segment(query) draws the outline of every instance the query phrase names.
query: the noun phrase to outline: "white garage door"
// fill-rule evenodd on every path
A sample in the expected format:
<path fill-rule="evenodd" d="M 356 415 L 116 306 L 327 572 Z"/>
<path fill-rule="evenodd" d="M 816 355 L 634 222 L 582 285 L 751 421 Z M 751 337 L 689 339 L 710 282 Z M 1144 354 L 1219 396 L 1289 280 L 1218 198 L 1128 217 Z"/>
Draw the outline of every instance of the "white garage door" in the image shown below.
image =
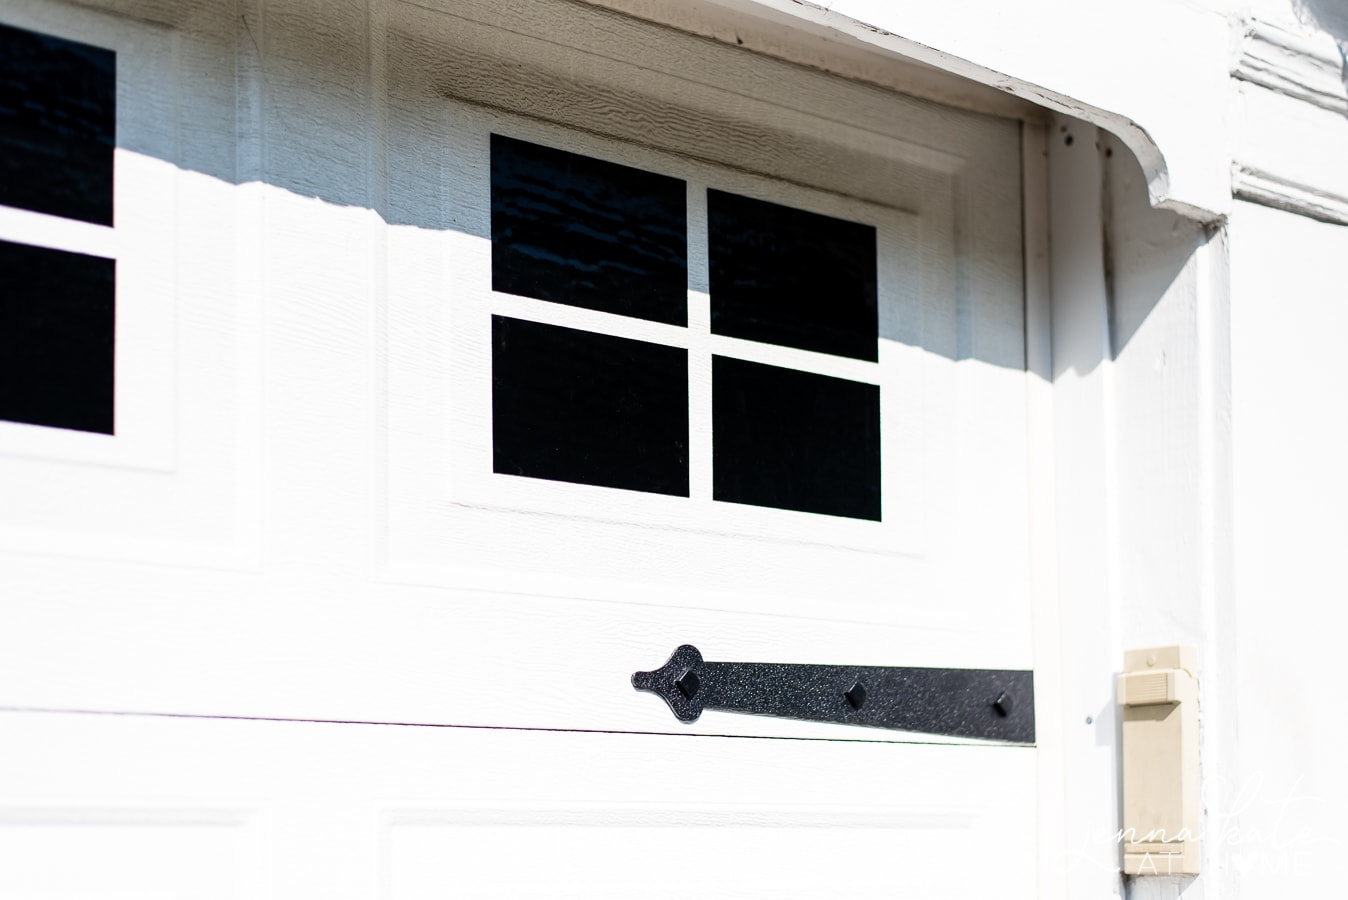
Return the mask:
<path fill-rule="evenodd" d="M 927 104 L 570 4 L 372 3 L 151 4 L 23 2 L 0 13 L 25 55 L 4 77 L 25 86 L 70 69 L 116 100 L 111 222 L 14 194 L 0 211 L 0 242 L 12 270 L 37 271 L 4 301 L 14 332 L 74 355 L 64 331 L 41 326 L 40 303 L 89 317 L 98 348 L 60 393 L 14 374 L 0 419 L 0 545 L 6 626 L 0 630 L 0 896 L 453 896 L 1033 896 L 1036 750 L 996 739 L 1007 712 L 1032 725 L 1031 695 L 949 716 L 966 698 L 943 688 L 901 697 L 883 683 L 826 722 L 709 709 L 689 724 L 630 680 L 690 643 L 710 662 L 1032 671 L 1019 124 Z M 887 703 L 909 710 L 898 731 L 854 724 Z M 28 176 L 104 162 L 47 153 Z M 811 686 L 784 705 L 821 708 Z M 702 668 L 701 698 L 727 690 Z"/>

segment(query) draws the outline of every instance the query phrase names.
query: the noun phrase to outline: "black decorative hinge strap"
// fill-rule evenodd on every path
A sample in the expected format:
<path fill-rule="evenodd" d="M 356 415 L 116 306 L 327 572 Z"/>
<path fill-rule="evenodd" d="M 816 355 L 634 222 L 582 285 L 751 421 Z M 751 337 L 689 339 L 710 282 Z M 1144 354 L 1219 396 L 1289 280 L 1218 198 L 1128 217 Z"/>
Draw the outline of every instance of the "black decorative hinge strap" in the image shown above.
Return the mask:
<path fill-rule="evenodd" d="M 1034 743 L 1033 671 L 882 667 L 724 662 L 705 662 L 696 646 L 681 645 L 665 665 L 654 671 L 633 673 L 633 687 L 661 695 L 681 722 L 694 722 L 705 709 L 711 709 L 1020 743 Z"/>

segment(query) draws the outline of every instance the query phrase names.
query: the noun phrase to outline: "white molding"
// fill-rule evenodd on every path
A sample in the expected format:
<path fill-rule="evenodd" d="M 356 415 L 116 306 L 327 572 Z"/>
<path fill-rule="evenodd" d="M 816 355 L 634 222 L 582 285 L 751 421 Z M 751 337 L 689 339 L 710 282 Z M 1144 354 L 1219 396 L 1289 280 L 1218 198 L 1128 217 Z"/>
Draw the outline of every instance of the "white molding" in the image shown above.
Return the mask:
<path fill-rule="evenodd" d="M 1033 100 L 982 79 L 975 79 L 954 71 L 947 56 L 926 48 L 925 56 L 885 53 L 854 32 L 869 28 L 848 16 L 829 12 L 824 5 L 796 10 L 794 0 L 787 5 L 740 0 L 584 0 L 589 4 L 694 34 L 757 54 L 771 57 L 950 106 L 1012 118 L 1045 121 L 1049 110 Z"/>
<path fill-rule="evenodd" d="M 1131 117 L 1064 92 L 1014 75 L 1008 68 L 992 68 L 974 61 L 978 56 L 928 45 L 897 33 L 903 29 L 886 28 L 871 14 L 865 20 L 833 9 L 835 5 L 799 0 L 580 0 L 585 3 L 692 33 L 758 53 L 951 105 L 1003 115 L 1011 114 L 1000 102 L 992 104 L 978 87 L 990 87 L 1027 104 L 1017 116 L 1030 120 L 1043 118 L 1043 112 L 1085 120 L 1118 136 L 1137 159 L 1147 180 L 1150 202 L 1203 221 L 1218 221 L 1217 199 L 1181 195 L 1172 190 L 1169 166 L 1153 134 Z"/>
<path fill-rule="evenodd" d="M 1348 225 L 1348 197 L 1343 196 L 1297 182 L 1251 166 L 1235 163 L 1232 167 L 1232 192 L 1236 198 L 1286 211 L 1331 224 Z"/>
<path fill-rule="evenodd" d="M 1119 663 L 1119 615 L 1118 458 L 1120 445 L 1115 376 L 1110 334 L 1110 297 L 1105 268 L 1102 154 L 1097 149 L 1101 137 L 1095 126 L 1064 117 L 1049 128 L 1048 199 L 1053 415 L 1054 522 L 1065 526 L 1056 530 L 1059 708 L 1041 712 L 1039 722 L 1057 713 L 1062 737 L 1062 828 L 1065 841 L 1058 869 L 1065 869 L 1062 897 L 1125 897 L 1120 880 L 1117 845 L 1086 836 L 1109 835 L 1118 827 L 1118 747 L 1114 724 L 1113 678 Z"/>
<path fill-rule="evenodd" d="M 1028 121 L 1022 128 L 1022 182 L 1025 277 L 1026 401 L 1028 439 L 1029 518 L 1036 710 L 1063 710 L 1062 669 L 1062 633 L 1058 591 L 1058 547 L 1052 338 L 1053 318 L 1051 287 L 1053 276 L 1049 211 L 1049 127 Z M 1066 797 L 1064 728 L 1062 717 L 1048 713 L 1037 718 L 1038 815 L 1036 829 L 1040 877 L 1036 893 L 1041 900 L 1065 900 L 1068 877 L 1061 862 L 1069 846 L 1065 824 Z"/>
<path fill-rule="evenodd" d="M 1245 23 L 1238 56 L 1232 70 L 1232 77 L 1259 85 L 1279 93 L 1337 113 L 1348 114 L 1348 88 L 1345 84 L 1343 70 L 1344 62 L 1327 35 L 1320 40 L 1296 34 L 1274 25 L 1256 20 L 1249 20 Z"/>
<path fill-rule="evenodd" d="M 117 259 L 116 233 L 112 227 L 18 208 L 0 206 L 0 240 L 110 259 Z"/>

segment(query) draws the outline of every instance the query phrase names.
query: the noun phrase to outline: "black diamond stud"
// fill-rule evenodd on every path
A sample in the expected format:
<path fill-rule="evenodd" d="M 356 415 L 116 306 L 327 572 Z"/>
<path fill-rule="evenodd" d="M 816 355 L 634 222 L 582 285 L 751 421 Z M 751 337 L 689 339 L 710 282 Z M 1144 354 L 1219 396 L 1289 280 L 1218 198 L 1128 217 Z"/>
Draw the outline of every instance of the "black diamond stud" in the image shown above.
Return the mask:
<path fill-rule="evenodd" d="M 992 704 L 998 715 L 1003 718 L 1009 717 L 1013 710 L 1013 700 L 1011 695 L 1003 690 Z"/>
<path fill-rule="evenodd" d="M 861 682 L 857 681 L 850 689 L 844 692 L 844 696 L 852 708 L 856 710 L 860 710 L 865 702 L 867 694 L 865 689 Z"/>
<path fill-rule="evenodd" d="M 697 674 L 691 668 L 682 674 L 675 682 L 675 684 L 686 699 L 691 699 L 697 692 L 700 686 L 700 680 Z"/>

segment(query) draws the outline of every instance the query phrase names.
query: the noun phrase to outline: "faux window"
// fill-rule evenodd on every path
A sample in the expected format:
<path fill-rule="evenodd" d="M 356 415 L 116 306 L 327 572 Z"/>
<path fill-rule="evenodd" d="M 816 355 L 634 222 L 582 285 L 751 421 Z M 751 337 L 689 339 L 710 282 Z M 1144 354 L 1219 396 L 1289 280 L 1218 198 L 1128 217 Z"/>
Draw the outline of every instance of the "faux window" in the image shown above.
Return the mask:
<path fill-rule="evenodd" d="M 493 468 L 498 473 L 688 497 L 689 350 L 496 315 L 492 326 Z M 493 134 L 491 146 L 492 290 L 680 327 L 688 327 L 688 186 L 678 179 Z M 717 354 L 712 360 L 713 498 L 720 501 L 870 520 L 881 519 L 881 455 L 879 386 Z M 876 229 L 870 226 L 713 189 L 706 198 L 712 334 L 871 362 L 877 361 Z"/>
<path fill-rule="evenodd" d="M 116 55 L 110 50 L 0 24 L 0 206 L 106 227 L 113 225 L 113 156 L 115 144 Z M 114 432 L 115 261 L 99 254 L 0 240 L 0 398 L 0 420 L 106 434 Z"/>

